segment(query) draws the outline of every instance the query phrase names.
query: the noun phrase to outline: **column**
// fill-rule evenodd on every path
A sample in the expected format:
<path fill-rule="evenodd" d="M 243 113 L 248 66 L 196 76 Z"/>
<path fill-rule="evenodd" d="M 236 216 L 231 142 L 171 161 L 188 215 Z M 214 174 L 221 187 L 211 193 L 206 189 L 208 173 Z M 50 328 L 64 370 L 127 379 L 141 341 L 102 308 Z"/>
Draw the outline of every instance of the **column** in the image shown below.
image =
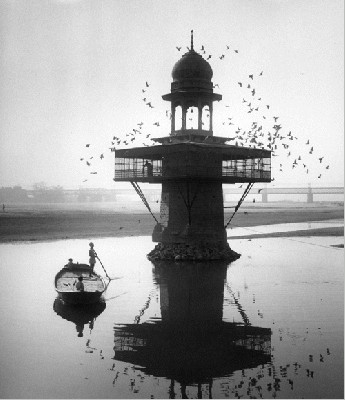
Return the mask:
<path fill-rule="evenodd" d="M 172 134 L 175 130 L 175 110 L 176 108 L 174 103 L 171 103 L 171 132 Z"/>
<path fill-rule="evenodd" d="M 210 118 L 209 123 L 209 131 L 212 132 L 213 130 L 213 104 L 214 103 L 210 102 L 209 107 Z"/>
<path fill-rule="evenodd" d="M 198 101 L 198 130 L 202 130 L 203 129 L 202 126 L 202 104 L 200 98 Z"/>

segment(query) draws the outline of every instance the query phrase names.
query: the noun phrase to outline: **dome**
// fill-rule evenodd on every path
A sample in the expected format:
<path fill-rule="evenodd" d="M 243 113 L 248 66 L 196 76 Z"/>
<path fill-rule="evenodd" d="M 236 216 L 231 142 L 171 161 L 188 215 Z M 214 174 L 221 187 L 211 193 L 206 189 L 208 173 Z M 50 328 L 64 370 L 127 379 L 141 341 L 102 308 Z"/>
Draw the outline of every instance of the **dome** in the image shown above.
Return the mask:
<path fill-rule="evenodd" d="M 172 71 L 172 75 L 173 81 L 180 81 L 184 79 L 191 79 L 189 78 L 211 81 L 213 74 L 212 68 L 208 62 L 199 54 L 193 50 L 190 50 L 188 53 L 184 54 L 180 60 L 175 64 Z"/>

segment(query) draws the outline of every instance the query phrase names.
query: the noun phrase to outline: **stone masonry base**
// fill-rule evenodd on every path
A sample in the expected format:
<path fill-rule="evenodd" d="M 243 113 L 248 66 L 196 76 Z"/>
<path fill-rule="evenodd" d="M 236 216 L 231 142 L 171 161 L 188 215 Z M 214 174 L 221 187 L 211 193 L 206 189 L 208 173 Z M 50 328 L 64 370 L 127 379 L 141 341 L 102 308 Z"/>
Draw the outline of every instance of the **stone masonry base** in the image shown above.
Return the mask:
<path fill-rule="evenodd" d="M 191 244 L 179 243 L 169 244 L 159 243 L 155 247 L 147 256 L 150 261 L 161 260 L 192 260 L 196 261 L 211 260 L 225 260 L 230 262 L 237 259 L 241 256 L 231 249 L 228 243 L 225 244 L 221 243 L 213 243 Z"/>

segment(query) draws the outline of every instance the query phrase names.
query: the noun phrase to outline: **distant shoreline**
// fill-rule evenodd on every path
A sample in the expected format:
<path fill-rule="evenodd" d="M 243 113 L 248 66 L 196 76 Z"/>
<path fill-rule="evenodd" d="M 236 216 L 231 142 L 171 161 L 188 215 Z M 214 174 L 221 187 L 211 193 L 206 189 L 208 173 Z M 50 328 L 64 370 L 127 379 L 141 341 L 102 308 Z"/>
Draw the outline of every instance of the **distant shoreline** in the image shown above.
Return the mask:
<path fill-rule="evenodd" d="M 44 206 L 20 205 L 14 205 L 0 212 L 0 243 L 35 242 L 74 239 L 83 239 L 92 240 L 96 238 L 109 237 L 144 236 L 151 236 L 155 223 L 152 217 L 141 204 L 127 206 L 123 205 L 112 208 L 103 208 L 91 207 L 79 209 L 76 205 L 70 206 L 64 204 L 59 207 L 50 205 Z M 294 205 L 287 204 L 244 205 L 233 218 L 234 227 L 250 227 L 262 225 L 267 225 L 331 220 L 332 219 L 344 219 L 344 210 L 342 205 L 336 203 L 318 204 L 312 204 L 298 203 Z M 342 227 L 313 229 L 305 231 L 287 232 L 259 235 L 261 237 L 292 236 L 344 236 L 344 231 Z M 232 209 L 225 209 L 225 222 L 227 222 L 233 211 Z M 158 218 L 159 211 L 158 205 L 153 209 L 154 213 Z M 258 235 L 247 235 L 250 237 L 257 237 Z"/>

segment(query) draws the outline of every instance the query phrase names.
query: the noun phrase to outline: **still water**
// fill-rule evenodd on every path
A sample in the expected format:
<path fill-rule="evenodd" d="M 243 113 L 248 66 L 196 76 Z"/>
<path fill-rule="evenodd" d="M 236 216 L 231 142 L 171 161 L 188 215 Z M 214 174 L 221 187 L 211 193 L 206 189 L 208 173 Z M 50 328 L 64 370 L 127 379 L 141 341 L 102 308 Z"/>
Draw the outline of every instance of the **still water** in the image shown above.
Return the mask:
<path fill-rule="evenodd" d="M 88 240 L 70 240 L 42 243 L 0 244 L 1 290 L 0 398 L 319 398 L 343 398 L 344 355 L 343 350 L 343 250 L 332 246 L 343 242 L 343 238 L 297 238 L 243 239 L 231 240 L 231 247 L 243 256 L 232 264 L 218 263 L 182 263 L 154 265 L 144 256 L 154 247 L 150 237 L 94 239 L 96 250 L 112 280 L 104 296 L 104 303 L 87 310 L 69 308 L 57 300 L 53 284 L 55 274 L 71 256 L 75 261 L 88 262 Z M 96 270 L 103 272 L 98 262 Z"/>

